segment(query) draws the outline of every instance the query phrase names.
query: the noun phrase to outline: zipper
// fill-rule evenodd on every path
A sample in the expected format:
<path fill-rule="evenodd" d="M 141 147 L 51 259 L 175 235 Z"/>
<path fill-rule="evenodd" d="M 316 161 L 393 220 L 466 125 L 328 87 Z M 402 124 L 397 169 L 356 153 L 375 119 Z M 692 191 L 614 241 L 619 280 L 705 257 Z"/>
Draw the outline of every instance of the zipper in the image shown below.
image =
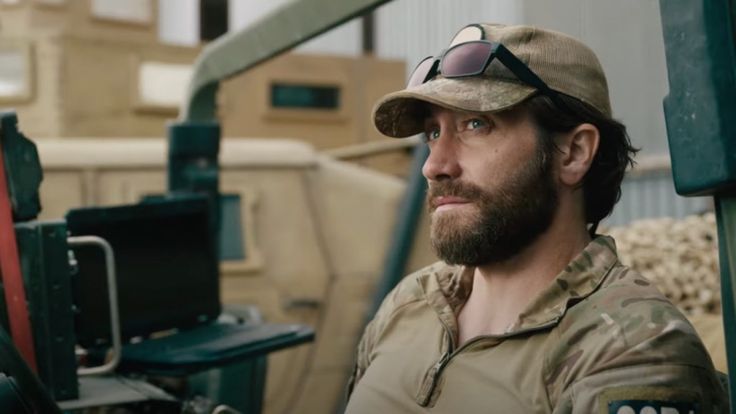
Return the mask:
<path fill-rule="evenodd" d="M 452 357 L 451 349 L 448 349 L 436 363 L 432 367 L 426 375 L 421 389 L 417 399 L 418 404 L 423 407 L 427 407 L 435 390 L 439 378 L 443 370 Z"/>
<path fill-rule="evenodd" d="M 418 402 L 420 406 L 425 407 L 429 404 L 431 398 L 435 391 L 439 379 L 444 369 L 451 359 L 468 347 L 482 340 L 490 338 L 487 336 L 479 337 L 467 342 L 460 347 L 454 350 L 454 344 L 453 337 L 449 331 L 446 332 L 450 339 L 450 346 L 448 349 L 429 371 L 425 379 L 424 385 L 420 394 L 420 398 Z"/>
<path fill-rule="evenodd" d="M 465 343 L 455 350 L 455 343 L 453 334 L 447 325 L 440 319 L 440 321 L 444 328 L 446 336 L 448 337 L 448 349 L 426 374 L 424 381 L 417 399 L 417 403 L 423 407 L 427 407 L 435 391 L 439 379 L 444 369 L 450 361 L 453 358 L 467 348 L 478 342 L 489 339 L 495 339 L 499 340 L 525 333 L 545 329 L 554 325 L 559 321 L 559 317 L 542 325 L 518 331 L 511 334 L 495 336 L 489 335 L 477 337 Z"/>
<path fill-rule="evenodd" d="M 443 327 L 447 340 L 447 349 L 440 359 L 436 362 L 425 376 L 424 382 L 416 402 L 423 407 L 427 407 L 436 388 L 438 380 L 443 370 L 455 353 L 455 349 L 456 347 L 454 335 L 448 325 L 440 318 L 440 322 Z"/>

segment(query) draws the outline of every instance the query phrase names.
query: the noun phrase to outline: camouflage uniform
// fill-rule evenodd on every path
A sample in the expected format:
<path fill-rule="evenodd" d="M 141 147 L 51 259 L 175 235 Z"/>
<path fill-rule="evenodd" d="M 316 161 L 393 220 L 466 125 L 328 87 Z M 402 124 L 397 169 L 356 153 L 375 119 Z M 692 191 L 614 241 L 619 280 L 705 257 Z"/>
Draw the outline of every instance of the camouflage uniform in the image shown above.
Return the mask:
<path fill-rule="evenodd" d="M 373 321 L 368 325 L 359 346 L 356 365 L 349 386 L 348 414 L 405 413 L 664 413 L 728 413 L 728 398 L 719 382 L 708 354 L 687 319 L 647 280 L 618 261 L 613 239 L 601 236 L 592 241 L 525 310 L 505 334 L 476 338 L 457 348 L 457 314 L 471 292 L 473 269 L 435 264 L 405 278 L 384 301 Z"/>

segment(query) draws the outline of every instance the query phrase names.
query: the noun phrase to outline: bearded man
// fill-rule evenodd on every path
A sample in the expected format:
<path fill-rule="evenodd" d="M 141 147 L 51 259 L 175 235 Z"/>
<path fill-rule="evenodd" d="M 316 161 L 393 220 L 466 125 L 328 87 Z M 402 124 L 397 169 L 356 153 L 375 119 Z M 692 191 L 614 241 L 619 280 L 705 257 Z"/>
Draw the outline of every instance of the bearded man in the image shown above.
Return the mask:
<path fill-rule="evenodd" d="M 360 341 L 355 369 L 349 385 L 348 413 L 607 413 L 728 413 L 728 399 L 703 345 L 689 322 L 650 282 L 618 261 L 613 239 L 595 234 L 598 223 L 609 214 L 620 195 L 620 184 L 636 150 L 631 145 L 624 126 L 612 118 L 605 75 L 594 53 L 580 42 L 563 34 L 531 27 L 478 24 L 464 27 L 440 56 L 427 58 L 416 67 L 405 90 L 385 95 L 374 111 L 375 126 L 386 135 L 400 138 L 422 133 L 431 152 L 422 170 L 427 180 L 432 244 L 441 262 L 408 276 L 388 295 Z"/>

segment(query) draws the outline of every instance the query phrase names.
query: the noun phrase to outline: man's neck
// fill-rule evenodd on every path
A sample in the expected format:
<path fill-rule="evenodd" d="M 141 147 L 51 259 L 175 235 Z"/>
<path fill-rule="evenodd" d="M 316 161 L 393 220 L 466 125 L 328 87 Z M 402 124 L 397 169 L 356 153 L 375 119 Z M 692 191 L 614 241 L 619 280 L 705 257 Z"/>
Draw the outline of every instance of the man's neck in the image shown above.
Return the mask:
<path fill-rule="evenodd" d="M 550 228 L 520 253 L 506 261 L 479 266 L 475 270 L 471 295 L 458 316 L 460 344 L 479 335 L 503 334 L 517 320 L 519 315 L 530 302 L 552 283 L 554 279 L 574 257 L 580 253 L 590 241 L 587 231 L 579 226 L 571 227 L 560 220 L 555 220 Z M 569 231 L 577 227 L 580 231 Z"/>

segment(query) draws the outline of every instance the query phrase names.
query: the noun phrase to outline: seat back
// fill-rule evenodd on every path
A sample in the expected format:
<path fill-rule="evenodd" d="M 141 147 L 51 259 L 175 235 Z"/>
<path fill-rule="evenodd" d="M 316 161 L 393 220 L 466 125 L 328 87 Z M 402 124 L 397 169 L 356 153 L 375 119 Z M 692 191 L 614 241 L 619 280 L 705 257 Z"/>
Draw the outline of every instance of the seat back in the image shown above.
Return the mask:
<path fill-rule="evenodd" d="M 205 197 L 189 196 L 185 197 L 151 199 L 135 205 L 73 209 L 65 216 L 71 236 L 94 235 L 107 240 L 114 250 L 117 276 L 117 292 L 123 341 L 139 336 L 144 337 L 158 331 L 191 327 L 209 322 L 218 317 L 221 310 L 219 291 L 218 262 L 208 214 L 209 205 Z M 79 266 L 74 286 L 74 300 L 79 310 L 76 320 L 77 339 L 82 346 L 89 347 L 108 345 L 110 341 L 109 306 L 106 291 L 104 255 L 97 249 L 88 247 L 75 247 L 74 252 Z"/>

